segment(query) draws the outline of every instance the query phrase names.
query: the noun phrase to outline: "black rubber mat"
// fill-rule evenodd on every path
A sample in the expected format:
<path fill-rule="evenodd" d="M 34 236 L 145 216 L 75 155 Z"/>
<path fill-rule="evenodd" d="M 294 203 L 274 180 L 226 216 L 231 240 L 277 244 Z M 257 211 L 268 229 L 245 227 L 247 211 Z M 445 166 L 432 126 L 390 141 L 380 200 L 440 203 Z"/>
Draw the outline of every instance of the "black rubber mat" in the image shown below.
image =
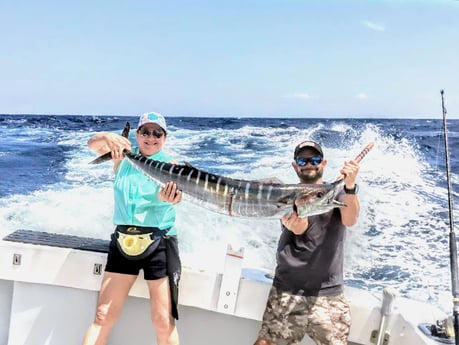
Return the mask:
<path fill-rule="evenodd" d="M 42 232 L 20 229 L 22 230 L 17 230 L 3 238 L 3 240 L 30 244 L 51 246 L 65 248 L 70 248 L 88 251 L 107 253 L 109 248 L 110 240 L 105 240 L 71 235 Z"/>

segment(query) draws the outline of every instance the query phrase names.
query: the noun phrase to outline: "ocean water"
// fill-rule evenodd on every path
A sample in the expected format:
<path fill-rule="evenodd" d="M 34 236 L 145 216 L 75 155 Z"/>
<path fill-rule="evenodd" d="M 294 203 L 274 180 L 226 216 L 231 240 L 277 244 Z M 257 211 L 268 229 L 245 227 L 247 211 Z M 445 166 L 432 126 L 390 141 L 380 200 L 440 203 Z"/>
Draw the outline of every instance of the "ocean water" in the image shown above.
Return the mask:
<path fill-rule="evenodd" d="M 324 177 L 326 181 L 335 180 L 344 161 L 356 156 L 368 142 L 374 142 L 375 146 L 362 162 L 358 182 L 360 186 L 361 214 L 358 224 L 348 230 L 346 246 L 345 271 L 346 284 L 380 294 L 385 286 L 393 287 L 402 296 L 432 303 L 449 313 L 452 307 L 449 249 L 448 199 L 442 119 L 324 119 L 314 118 L 292 119 L 168 117 L 169 134 L 165 148 L 177 160 L 187 162 L 203 170 L 230 177 L 248 179 L 277 177 L 287 183 L 298 182 L 291 165 L 293 149 L 298 142 L 309 138 L 322 143 L 328 164 Z M 112 164 L 87 165 L 96 156 L 86 148 L 86 141 L 97 131 L 114 131 L 120 133 L 127 120 L 135 127 L 137 118 L 126 116 L 78 116 L 0 115 L 0 237 L 18 229 L 27 229 L 108 239 L 113 227 L 111 218 L 113 209 L 112 188 L 113 175 Z M 210 212 L 187 202 L 177 205 L 177 226 L 183 264 L 194 268 L 219 271 L 223 268 L 226 249 L 229 243 L 234 249 L 244 248 L 244 266 L 273 270 L 275 263 L 275 251 L 280 230 L 279 221 L 235 218 Z M 451 175 L 455 215 L 459 214 L 459 120 L 448 120 L 448 129 Z"/>

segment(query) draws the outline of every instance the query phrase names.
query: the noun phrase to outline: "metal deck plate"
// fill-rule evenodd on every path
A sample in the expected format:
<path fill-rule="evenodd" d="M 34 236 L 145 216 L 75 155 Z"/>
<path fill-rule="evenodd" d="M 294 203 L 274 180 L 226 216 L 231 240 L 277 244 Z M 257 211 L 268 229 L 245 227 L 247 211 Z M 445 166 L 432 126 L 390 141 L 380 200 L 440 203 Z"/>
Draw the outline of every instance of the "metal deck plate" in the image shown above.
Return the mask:
<path fill-rule="evenodd" d="M 71 235 L 42 232 L 30 230 L 24 230 L 17 230 L 3 238 L 3 240 L 7 241 L 31 244 L 67 248 L 104 253 L 108 252 L 110 240 L 105 240 Z"/>

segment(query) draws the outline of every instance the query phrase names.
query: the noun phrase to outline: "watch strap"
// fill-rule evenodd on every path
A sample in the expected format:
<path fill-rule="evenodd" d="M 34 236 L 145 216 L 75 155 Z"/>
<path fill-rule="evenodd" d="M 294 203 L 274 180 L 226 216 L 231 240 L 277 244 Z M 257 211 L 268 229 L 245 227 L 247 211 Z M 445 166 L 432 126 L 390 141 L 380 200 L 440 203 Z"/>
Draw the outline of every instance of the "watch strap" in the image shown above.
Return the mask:
<path fill-rule="evenodd" d="M 355 183 L 354 188 L 348 189 L 345 185 L 344 188 L 344 192 L 347 194 L 357 194 L 358 190 L 358 185 L 356 184 Z"/>

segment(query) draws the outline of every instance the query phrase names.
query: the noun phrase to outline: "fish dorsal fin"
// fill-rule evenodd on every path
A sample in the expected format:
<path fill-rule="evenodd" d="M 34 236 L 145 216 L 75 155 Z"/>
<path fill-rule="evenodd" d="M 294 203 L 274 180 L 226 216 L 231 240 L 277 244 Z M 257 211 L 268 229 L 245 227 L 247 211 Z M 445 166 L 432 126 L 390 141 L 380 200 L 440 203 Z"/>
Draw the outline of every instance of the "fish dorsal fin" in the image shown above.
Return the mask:
<path fill-rule="evenodd" d="M 187 167 L 194 169 L 198 169 L 197 168 L 193 166 L 193 165 L 186 161 L 184 161 L 183 164 L 184 165 Z"/>

